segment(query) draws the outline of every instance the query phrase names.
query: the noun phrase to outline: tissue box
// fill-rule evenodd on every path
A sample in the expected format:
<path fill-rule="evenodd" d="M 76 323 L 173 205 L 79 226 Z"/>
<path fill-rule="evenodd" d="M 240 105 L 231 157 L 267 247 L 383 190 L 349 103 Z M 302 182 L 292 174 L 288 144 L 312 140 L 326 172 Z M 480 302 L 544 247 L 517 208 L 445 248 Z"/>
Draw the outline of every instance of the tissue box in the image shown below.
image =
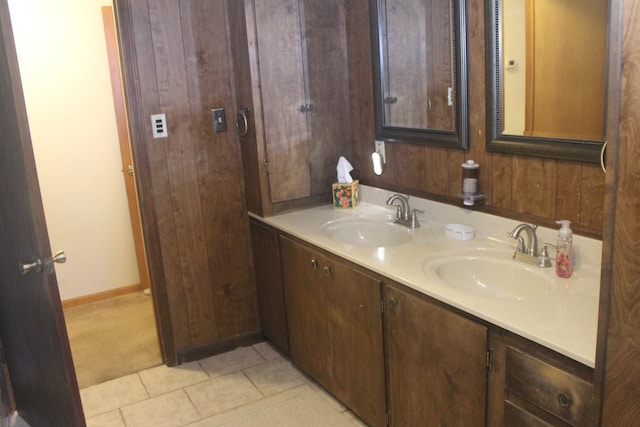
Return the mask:
<path fill-rule="evenodd" d="M 360 200 L 359 191 L 359 180 L 354 180 L 353 182 L 348 184 L 336 183 L 332 184 L 332 190 L 334 205 L 335 208 L 353 208 L 357 206 Z"/>

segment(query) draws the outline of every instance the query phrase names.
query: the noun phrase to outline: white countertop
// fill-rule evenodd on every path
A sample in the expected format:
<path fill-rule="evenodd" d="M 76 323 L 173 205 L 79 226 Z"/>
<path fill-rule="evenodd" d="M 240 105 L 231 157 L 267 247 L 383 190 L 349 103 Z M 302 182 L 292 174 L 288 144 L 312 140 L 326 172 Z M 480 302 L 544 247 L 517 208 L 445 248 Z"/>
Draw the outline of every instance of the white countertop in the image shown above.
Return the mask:
<path fill-rule="evenodd" d="M 329 205 L 263 218 L 251 215 L 285 232 L 468 313 L 554 350 L 590 367 L 594 367 L 599 303 L 601 244 L 599 240 L 574 235 L 574 253 L 577 263 L 570 279 L 556 277 L 554 268 L 538 269 L 551 286 L 552 291 L 545 296 L 521 300 L 479 296 L 449 286 L 424 274 L 421 266 L 428 257 L 448 249 L 482 247 L 515 248 L 515 241 L 506 235 L 520 222 L 418 198 L 410 198 L 411 207 L 424 210 L 419 216 L 421 227 L 414 230 L 413 240 L 407 244 L 386 248 L 375 248 L 350 245 L 333 240 L 321 230 L 322 224 L 335 219 L 362 216 L 393 216 L 396 210 L 384 204 L 392 192 L 361 185 L 361 203 L 356 209 L 336 209 Z M 468 241 L 453 240 L 444 236 L 443 225 L 450 223 L 465 224 L 476 229 L 476 238 Z M 539 241 L 555 244 L 557 230 L 539 227 L 537 231 Z"/>

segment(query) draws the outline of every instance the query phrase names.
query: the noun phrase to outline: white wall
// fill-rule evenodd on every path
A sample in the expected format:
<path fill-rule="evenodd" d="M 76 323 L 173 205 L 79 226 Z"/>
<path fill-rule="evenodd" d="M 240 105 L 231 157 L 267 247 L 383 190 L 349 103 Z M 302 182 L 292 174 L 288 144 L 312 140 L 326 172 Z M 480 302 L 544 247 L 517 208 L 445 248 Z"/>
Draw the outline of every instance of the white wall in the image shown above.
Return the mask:
<path fill-rule="evenodd" d="M 138 273 L 121 163 L 101 13 L 101 6 L 111 6 L 111 0 L 8 0 L 9 4 L 41 190 L 52 250 L 64 250 L 68 258 L 67 264 L 57 266 L 56 270 L 61 294 L 63 300 L 139 283 Z"/>

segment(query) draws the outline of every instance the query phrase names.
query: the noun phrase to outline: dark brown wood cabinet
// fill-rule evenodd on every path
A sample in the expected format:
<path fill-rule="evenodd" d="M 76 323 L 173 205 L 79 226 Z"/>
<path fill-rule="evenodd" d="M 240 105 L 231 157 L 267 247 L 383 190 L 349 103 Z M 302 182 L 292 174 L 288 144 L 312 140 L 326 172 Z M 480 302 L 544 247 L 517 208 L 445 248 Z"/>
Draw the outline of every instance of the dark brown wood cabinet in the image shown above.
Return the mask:
<path fill-rule="evenodd" d="M 331 185 L 335 180 L 335 166 L 340 155 L 351 156 L 350 99 L 345 9 L 345 0 L 245 0 L 243 10 L 233 2 L 229 3 L 232 31 L 236 36 L 232 42 L 238 110 L 245 108 L 247 121 L 240 115 L 240 128 L 248 131 L 241 138 L 246 184 L 251 188 L 247 193 L 248 210 L 266 216 L 296 206 L 330 202 Z"/>
<path fill-rule="evenodd" d="M 370 426 L 386 426 L 386 414 L 380 281 L 328 255 L 282 236 L 280 241 L 288 320 L 291 358 L 293 362 L 308 373 Z"/>
<path fill-rule="evenodd" d="M 391 284 L 385 286 L 385 329 L 388 363 L 388 396 L 391 426 L 485 426 L 485 416 L 487 381 L 487 348 L 488 332 L 487 327 L 454 312 L 448 308 L 400 285 Z"/>
<path fill-rule="evenodd" d="M 592 422 L 595 412 L 593 377 L 593 370 L 579 363 L 518 337 L 503 333 L 492 333 L 490 341 L 492 352 L 492 367 L 490 376 L 488 425 L 499 426 L 535 427 L 540 426 L 583 426 Z"/>
<path fill-rule="evenodd" d="M 258 300 L 258 304 L 262 334 L 285 354 L 289 354 L 289 347 L 285 305 L 278 236 L 277 232 L 251 219 L 250 224 Z"/>
<path fill-rule="evenodd" d="M 597 413 L 593 369 L 543 346 L 459 311 L 441 302 L 302 241 L 289 237 L 253 218 L 251 224 L 262 309 L 264 334 L 271 340 L 282 339 L 287 330 L 291 361 L 306 372 L 370 426 L 514 426 L 521 427 L 590 425 Z"/>

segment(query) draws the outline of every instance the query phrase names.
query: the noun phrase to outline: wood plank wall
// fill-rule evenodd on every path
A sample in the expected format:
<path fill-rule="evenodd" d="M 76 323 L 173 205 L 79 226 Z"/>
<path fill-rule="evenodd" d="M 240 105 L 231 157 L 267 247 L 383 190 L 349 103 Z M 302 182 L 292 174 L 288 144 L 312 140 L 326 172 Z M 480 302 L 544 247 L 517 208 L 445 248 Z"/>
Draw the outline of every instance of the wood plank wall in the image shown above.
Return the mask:
<path fill-rule="evenodd" d="M 138 92 L 131 93 L 132 84 L 128 86 L 134 104 L 134 155 L 137 169 L 143 174 L 140 190 L 147 247 L 151 247 L 150 262 L 156 311 L 162 319 L 161 335 L 172 342 L 164 348 L 178 353 L 212 343 L 246 334 L 259 334 L 259 326 L 247 211 L 245 203 L 240 150 L 234 130 L 235 104 L 232 91 L 229 40 L 224 0 L 122 0 L 117 3 L 133 34 L 132 45 L 124 44 L 125 55 L 138 69 Z M 166 113 L 169 138 L 152 140 L 149 115 Z M 211 108 L 225 107 L 229 131 L 213 134 Z"/>
<path fill-rule="evenodd" d="M 610 73 L 620 78 L 611 85 L 615 91 L 610 98 L 611 111 L 619 112 L 619 117 L 612 115 L 615 121 L 609 123 L 611 163 L 607 176 L 605 237 L 603 251 L 603 282 L 601 286 L 601 317 L 597 361 L 597 371 L 604 370 L 602 426 L 637 426 L 640 419 L 640 365 L 637 360 L 640 353 L 640 300 L 640 264 L 637 257 L 640 252 L 640 135 L 640 3 L 632 0 L 612 0 L 611 19 L 614 36 L 611 45 L 615 50 Z"/>
<path fill-rule="evenodd" d="M 484 5 L 482 0 L 467 1 L 470 126 L 470 148 L 468 152 L 400 143 L 386 143 L 387 166 L 383 176 L 374 175 L 370 159 L 374 141 L 373 109 L 368 0 L 353 0 L 348 2 L 350 80 L 352 93 L 353 144 L 355 148 L 354 167 L 360 170 L 362 183 L 461 205 L 454 197 L 461 190 L 461 163 L 470 158 L 480 163 L 480 188 L 487 196 L 486 202 L 479 209 L 503 216 L 556 228 L 555 219 L 570 219 L 576 232 L 599 238 L 602 232 L 604 193 L 604 175 L 599 165 L 492 153 L 486 152 L 485 63 Z"/>

